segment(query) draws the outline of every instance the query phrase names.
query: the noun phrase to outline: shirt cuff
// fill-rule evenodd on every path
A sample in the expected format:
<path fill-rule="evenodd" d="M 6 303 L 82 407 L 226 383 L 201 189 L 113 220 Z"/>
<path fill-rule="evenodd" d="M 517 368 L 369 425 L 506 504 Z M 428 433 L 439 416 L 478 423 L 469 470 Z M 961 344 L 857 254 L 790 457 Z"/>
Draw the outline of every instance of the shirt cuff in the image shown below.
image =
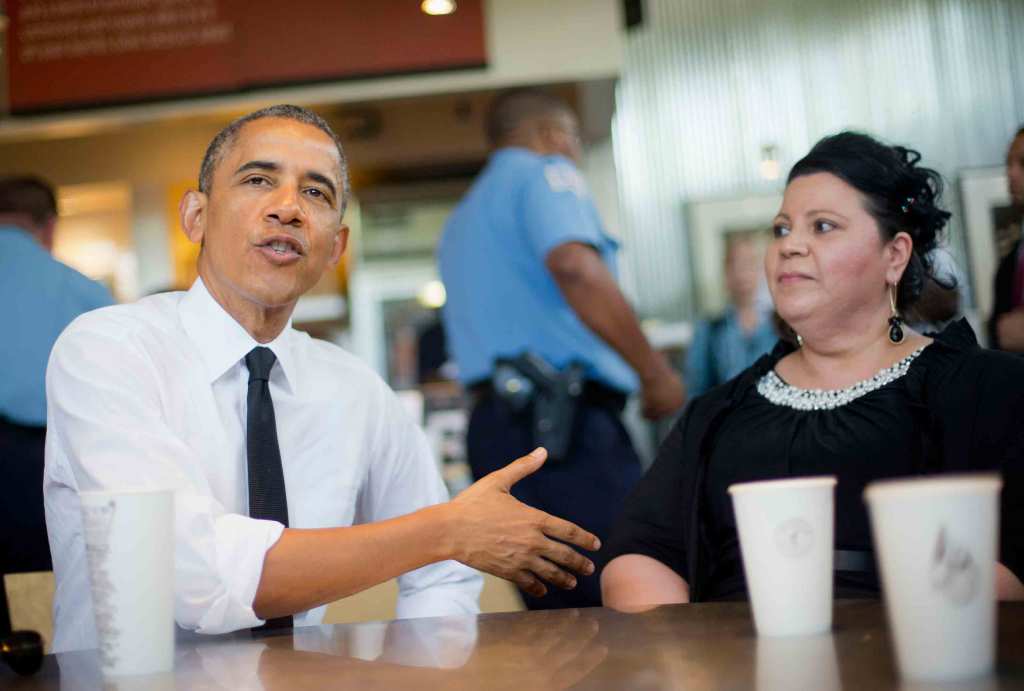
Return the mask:
<path fill-rule="evenodd" d="M 199 619 L 197 632 L 207 634 L 218 634 L 262 625 L 265 621 L 256 616 L 252 607 L 261 577 L 266 553 L 280 538 L 285 528 L 280 522 L 256 519 L 237 514 L 224 514 L 213 520 L 216 546 L 216 569 L 227 592 Z"/>

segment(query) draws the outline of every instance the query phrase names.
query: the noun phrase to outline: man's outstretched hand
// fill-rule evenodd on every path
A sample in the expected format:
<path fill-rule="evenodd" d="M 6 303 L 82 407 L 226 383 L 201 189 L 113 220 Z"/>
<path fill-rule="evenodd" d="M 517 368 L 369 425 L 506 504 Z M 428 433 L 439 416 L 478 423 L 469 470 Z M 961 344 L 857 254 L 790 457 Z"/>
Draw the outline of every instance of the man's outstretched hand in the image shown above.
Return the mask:
<path fill-rule="evenodd" d="M 500 469 L 486 476 L 461 493 L 446 506 L 452 511 L 448 537 L 452 542 L 453 558 L 467 565 L 512 581 L 527 593 L 539 597 L 548 592 L 543 581 L 565 589 L 572 589 L 577 584 L 573 573 L 589 575 L 594 572 L 594 564 L 563 542 L 588 550 L 596 550 L 601 546 L 597 537 L 574 524 L 523 504 L 510 494 L 510 489 L 515 483 L 539 469 L 547 458 L 547 451 L 540 448 Z"/>

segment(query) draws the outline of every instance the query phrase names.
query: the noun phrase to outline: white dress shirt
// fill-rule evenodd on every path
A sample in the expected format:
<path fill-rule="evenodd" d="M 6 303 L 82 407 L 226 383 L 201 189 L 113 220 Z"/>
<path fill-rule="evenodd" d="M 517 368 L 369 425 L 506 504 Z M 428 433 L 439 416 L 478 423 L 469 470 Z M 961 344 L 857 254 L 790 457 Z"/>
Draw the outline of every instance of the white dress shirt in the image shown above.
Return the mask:
<path fill-rule="evenodd" d="M 175 488 L 175 619 L 182 628 L 213 634 L 261 625 L 252 608 L 266 552 L 284 531 L 280 523 L 249 518 L 245 427 L 248 372 L 242 359 L 257 343 L 210 295 L 200 279 L 189 291 L 154 295 L 136 303 L 95 310 L 73 321 L 53 347 L 47 374 L 48 428 L 44 482 L 45 508 L 56 581 L 53 652 L 97 646 L 78 496 L 79 491 L 130 488 Z M 290 528 L 336 527 L 388 519 L 449 499 L 425 438 L 388 387 L 372 370 L 338 347 L 292 329 L 291 324 L 268 346 L 278 358 L 270 378 L 288 502 Z M 481 578 L 476 571 L 455 562 L 440 562 L 399 577 L 398 618 L 477 612 Z M 324 606 L 294 616 L 296 626 L 320 623 Z"/>

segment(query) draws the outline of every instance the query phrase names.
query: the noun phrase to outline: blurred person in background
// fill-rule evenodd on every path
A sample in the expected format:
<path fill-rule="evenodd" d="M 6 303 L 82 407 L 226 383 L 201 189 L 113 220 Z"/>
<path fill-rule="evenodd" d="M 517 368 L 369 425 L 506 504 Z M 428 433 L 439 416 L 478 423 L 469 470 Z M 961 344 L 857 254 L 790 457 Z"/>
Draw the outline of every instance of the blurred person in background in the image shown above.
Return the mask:
<path fill-rule="evenodd" d="M 693 398 L 731 379 L 773 348 L 778 338 L 772 319 L 770 301 L 758 299 L 763 285 L 763 248 L 756 235 L 752 233 L 735 233 L 727 236 L 725 251 L 725 284 L 730 303 L 723 314 L 714 319 L 700 321 L 695 330 L 693 340 L 686 356 L 684 379 L 689 397 Z"/>
<path fill-rule="evenodd" d="M 45 371 L 52 346 L 66 326 L 82 313 L 114 303 L 109 290 L 51 256 L 58 213 L 54 190 L 50 184 L 36 177 L 12 177 L 0 179 L 0 295 L 4 296 L 0 316 L 3 326 L 0 341 L 0 359 L 5 365 L 0 381 L 0 460 L 4 476 L 0 486 L 0 573 L 47 571 L 52 568 L 43 510 L 42 486 L 46 416 Z M 9 626 L 7 609 L 0 612 L 0 629 Z"/>
<path fill-rule="evenodd" d="M 1024 127 L 1020 127 L 1011 143 L 1007 152 L 1006 165 L 1009 192 L 1015 213 L 1009 228 L 1004 229 L 1006 235 L 1014 239 L 1012 246 L 1000 261 L 994 281 L 994 309 L 988 324 L 989 342 L 990 347 L 1017 353 L 1024 353 L 1024 245 L 1021 241 L 1022 218 L 1024 218 Z"/>
<path fill-rule="evenodd" d="M 961 472 L 998 472 L 1003 476 L 996 591 L 1000 599 L 1024 599 L 1024 430 L 1019 422 L 1024 403 L 1024 360 L 980 347 L 966 319 L 954 323 L 932 339 L 906 326 L 902 314 L 916 302 L 933 269 L 929 260 L 950 215 L 939 206 L 943 182 L 937 172 L 919 165 L 918 152 L 884 144 L 864 134 L 845 132 L 821 140 L 791 171 L 764 264 L 776 311 L 786 323 L 796 342 L 783 341 L 730 383 L 693 400 L 661 448 L 656 462 L 633 491 L 601 557 L 609 562 L 602 574 L 604 604 L 630 610 L 665 603 L 746 598 L 747 592 L 734 513 L 726 488 L 735 483 L 802 476 L 835 475 L 835 585 L 837 597 L 880 597 L 864 490 L 868 483 L 885 478 Z"/>
<path fill-rule="evenodd" d="M 956 259 L 947 247 L 939 246 L 930 254 L 931 272 L 922 289 L 921 294 L 915 304 L 906 310 L 905 321 L 913 330 L 923 334 L 939 333 L 953 321 L 963 317 L 963 306 L 970 303 L 968 284 L 964 279 L 964 273 Z"/>
<path fill-rule="evenodd" d="M 634 313 L 616 283 L 618 242 L 607 233 L 578 167 L 582 154 L 578 117 L 564 100 L 537 89 L 518 89 L 497 96 L 486 118 L 487 136 L 493 151 L 484 169 L 448 219 L 437 250 L 440 273 L 448 294 L 442 317 L 461 380 L 474 397 L 467 436 L 468 459 L 474 475 L 479 478 L 496 469 L 496 459 L 544 445 L 553 456 L 543 468 L 511 490 L 520 500 L 566 518 L 603 538 L 623 500 L 641 474 L 640 462 L 620 416 L 628 396 L 639 388 L 644 415 L 653 420 L 675 413 L 683 404 L 683 387 L 665 357 L 650 346 Z M 598 578 L 582 578 L 578 589 L 537 598 L 523 594 L 530 609 L 600 605 Z M 559 438 L 552 443 L 544 441 L 549 434 Z"/>

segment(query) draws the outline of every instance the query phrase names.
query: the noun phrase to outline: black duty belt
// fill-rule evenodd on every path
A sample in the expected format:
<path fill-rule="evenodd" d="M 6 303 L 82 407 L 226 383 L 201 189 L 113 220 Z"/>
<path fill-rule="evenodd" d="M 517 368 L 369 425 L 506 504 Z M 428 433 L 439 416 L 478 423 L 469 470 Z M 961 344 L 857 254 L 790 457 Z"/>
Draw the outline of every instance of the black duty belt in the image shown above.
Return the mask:
<path fill-rule="evenodd" d="M 586 380 L 580 397 L 583 402 L 591 405 L 611 408 L 620 413 L 624 410 L 628 398 L 626 394 L 594 380 Z M 471 395 L 474 405 L 478 404 L 495 396 L 495 390 L 490 379 L 478 381 L 467 386 L 467 390 Z"/>
<path fill-rule="evenodd" d="M 33 439 L 39 437 L 45 438 L 46 430 L 46 426 L 35 426 L 19 424 L 0 414 L 0 434 L 11 439 Z"/>

